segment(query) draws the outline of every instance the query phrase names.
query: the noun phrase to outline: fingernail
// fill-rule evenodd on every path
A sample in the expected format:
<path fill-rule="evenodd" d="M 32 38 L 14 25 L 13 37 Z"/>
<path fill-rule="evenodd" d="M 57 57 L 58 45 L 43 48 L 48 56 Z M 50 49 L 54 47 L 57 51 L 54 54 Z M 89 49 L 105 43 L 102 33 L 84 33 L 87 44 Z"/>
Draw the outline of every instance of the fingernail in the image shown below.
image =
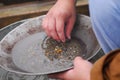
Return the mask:
<path fill-rule="evenodd" d="M 68 36 L 68 39 L 71 39 L 71 36 Z"/>

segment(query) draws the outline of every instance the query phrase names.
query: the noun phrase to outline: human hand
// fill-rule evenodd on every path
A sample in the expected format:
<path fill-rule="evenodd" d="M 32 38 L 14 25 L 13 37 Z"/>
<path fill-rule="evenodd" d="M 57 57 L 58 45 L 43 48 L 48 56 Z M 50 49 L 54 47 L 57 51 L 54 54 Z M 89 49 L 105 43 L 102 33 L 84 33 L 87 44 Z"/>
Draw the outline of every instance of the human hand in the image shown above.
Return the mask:
<path fill-rule="evenodd" d="M 51 37 L 56 40 L 59 41 L 65 42 L 66 37 L 67 38 L 69 39 L 71 38 L 70 34 L 73 28 L 75 21 L 76 16 L 75 7 L 75 0 L 57 0 L 56 4 L 51 8 L 43 20 L 42 27 L 43 25 L 43 28 L 49 37 Z"/>
<path fill-rule="evenodd" d="M 85 60 L 84 60 L 80 57 L 76 57 L 74 61 L 74 68 L 64 72 L 58 73 L 54 74 L 56 73 L 52 74 L 50 74 L 49 77 L 54 78 L 65 80 L 90 80 L 90 73 L 92 66 L 93 65 L 89 62 Z"/>

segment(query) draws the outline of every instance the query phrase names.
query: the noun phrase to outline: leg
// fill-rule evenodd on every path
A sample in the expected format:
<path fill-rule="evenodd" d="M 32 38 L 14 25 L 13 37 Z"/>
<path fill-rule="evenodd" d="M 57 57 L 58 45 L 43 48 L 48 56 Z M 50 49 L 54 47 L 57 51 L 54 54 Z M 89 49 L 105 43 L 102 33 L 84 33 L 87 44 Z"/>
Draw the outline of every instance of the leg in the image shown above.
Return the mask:
<path fill-rule="evenodd" d="M 117 0 L 89 0 L 89 6 L 91 19 L 93 27 L 93 29 L 98 40 L 105 53 L 107 53 L 112 50 L 119 48 L 120 48 L 120 35 L 119 37 L 120 31 L 120 8 L 119 1 Z"/>

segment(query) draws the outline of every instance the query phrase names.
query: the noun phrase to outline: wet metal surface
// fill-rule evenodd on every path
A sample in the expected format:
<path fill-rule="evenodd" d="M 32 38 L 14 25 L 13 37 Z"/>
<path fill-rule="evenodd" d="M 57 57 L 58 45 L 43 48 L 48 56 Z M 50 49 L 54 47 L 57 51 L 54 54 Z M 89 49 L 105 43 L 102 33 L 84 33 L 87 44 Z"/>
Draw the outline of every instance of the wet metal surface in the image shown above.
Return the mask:
<path fill-rule="evenodd" d="M 50 79 L 45 75 L 32 76 L 28 76 L 20 74 L 13 73 L 2 69 L 1 67 L 0 69 L 0 80 L 56 80 L 54 79 Z M 0 30 L 0 40 L 10 31 L 16 27 L 17 26 L 24 22 L 25 21 L 21 21 L 16 23 L 15 23 L 6 27 L 6 28 Z M 92 62 L 94 62 L 99 58 L 104 55 L 103 51 L 101 50 L 97 52 L 99 53 L 95 55 L 89 60 Z"/>
<path fill-rule="evenodd" d="M 69 52 L 73 52 L 69 49 L 72 44 L 73 43 L 68 44 L 68 50 L 66 53 L 62 53 L 67 55 L 68 56 L 60 59 L 49 60 L 50 58 L 46 57 L 44 54 L 48 54 L 49 57 L 48 51 L 45 53 L 44 49 L 42 49 L 41 44 L 42 46 L 42 41 L 43 41 L 46 35 L 43 29 L 42 28 L 42 18 L 43 20 L 44 16 L 38 16 L 40 17 L 33 18 L 28 20 L 22 24 L 18 26 L 7 34 L 0 42 L 0 63 L 1 67 L 9 71 L 22 74 L 33 75 L 48 74 L 62 71 L 67 70 L 73 67 L 72 64 L 73 60 L 67 58 L 74 53 L 69 54 Z M 72 37 L 77 38 L 80 43 L 75 43 L 80 45 L 76 45 L 77 52 L 78 51 L 79 51 L 78 54 L 85 59 L 89 60 L 90 59 L 97 54 L 97 53 L 100 49 L 100 47 L 94 34 L 92 30 L 91 22 L 89 17 L 84 15 L 78 15 L 77 18 L 75 25 L 71 34 Z M 54 48 L 57 49 L 59 48 L 59 51 L 63 51 L 62 50 L 62 48 L 67 49 L 67 45 L 65 48 L 64 45 L 61 49 L 58 47 Z M 48 50 L 54 46 L 54 44 L 51 45 L 53 46 L 47 49 L 47 50 L 51 51 L 53 50 Z M 60 55 L 58 58 L 61 57 Z M 50 44 L 54 42 L 49 43 Z M 76 48 L 72 49 L 75 50 L 75 49 Z M 56 43 L 55 44 L 57 47 Z"/>
<path fill-rule="evenodd" d="M 0 68 L 0 80 L 58 80 L 56 79 L 51 79 L 46 76 L 48 75 L 39 75 L 35 76 L 34 74 L 34 76 L 30 76 L 26 75 L 18 74 L 7 71 L 2 68 Z M 4 28 L 0 29 L 0 40 L 9 32 L 19 25 L 26 21 L 27 20 L 23 21 L 20 21 L 10 25 Z"/>
<path fill-rule="evenodd" d="M 23 70 L 27 72 L 31 72 L 45 74 L 56 72 L 71 68 L 70 66 L 72 66 L 72 62 L 76 56 L 80 56 L 84 58 L 85 55 L 84 50 L 87 48 L 83 47 L 84 45 L 80 44 L 80 42 L 79 40 L 74 38 L 64 43 L 60 42 L 58 42 L 52 39 L 53 38 L 48 38 L 48 39 L 44 41 L 44 39 L 46 36 L 47 35 L 43 32 L 39 33 L 37 33 L 30 36 L 26 38 L 25 38 L 17 43 L 15 45 L 12 50 L 12 55 L 13 61 L 17 67 L 18 67 Z M 44 46 L 41 45 L 43 44 Z"/>

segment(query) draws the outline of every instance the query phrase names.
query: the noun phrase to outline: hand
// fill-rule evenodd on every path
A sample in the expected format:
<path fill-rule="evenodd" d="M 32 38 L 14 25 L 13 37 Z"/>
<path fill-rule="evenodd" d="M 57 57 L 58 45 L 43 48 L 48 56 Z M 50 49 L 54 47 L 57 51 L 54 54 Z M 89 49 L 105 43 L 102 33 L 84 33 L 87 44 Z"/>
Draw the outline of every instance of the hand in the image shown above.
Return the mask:
<path fill-rule="evenodd" d="M 49 37 L 51 37 L 56 40 L 59 41 L 65 42 L 66 37 L 67 38 L 70 39 L 71 37 L 70 35 L 74 25 L 76 16 L 75 7 L 75 1 L 73 0 L 57 0 L 56 4 L 50 9 L 46 16 L 43 20 L 42 27 L 43 25 L 43 28 Z"/>
<path fill-rule="evenodd" d="M 92 64 L 91 63 L 87 61 L 82 59 L 83 58 L 77 57 L 76 57 L 74 61 L 74 68 L 65 72 L 53 74 L 49 75 L 49 77 L 54 78 L 65 80 L 90 80 L 90 73 L 92 66 Z"/>

